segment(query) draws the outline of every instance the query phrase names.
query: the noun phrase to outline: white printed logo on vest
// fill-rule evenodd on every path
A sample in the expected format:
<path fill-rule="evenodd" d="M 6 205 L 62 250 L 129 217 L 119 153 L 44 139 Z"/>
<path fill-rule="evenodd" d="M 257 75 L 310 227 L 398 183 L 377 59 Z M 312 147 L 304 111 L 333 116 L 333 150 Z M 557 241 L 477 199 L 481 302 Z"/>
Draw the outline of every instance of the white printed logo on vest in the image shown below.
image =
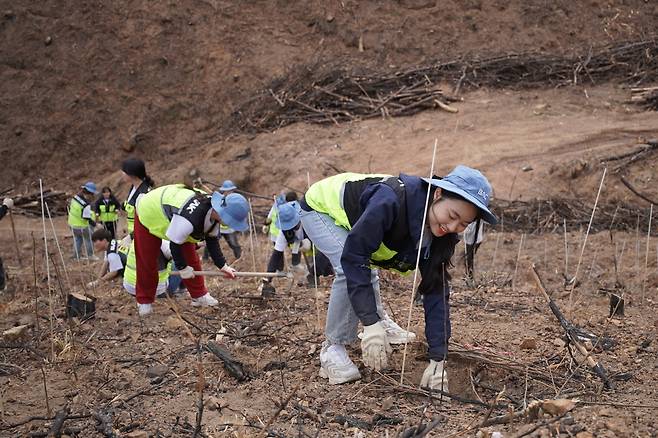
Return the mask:
<path fill-rule="evenodd" d="M 200 205 L 200 203 L 198 199 L 196 199 L 190 203 L 186 208 L 188 214 L 192 214 L 196 208 Z"/>

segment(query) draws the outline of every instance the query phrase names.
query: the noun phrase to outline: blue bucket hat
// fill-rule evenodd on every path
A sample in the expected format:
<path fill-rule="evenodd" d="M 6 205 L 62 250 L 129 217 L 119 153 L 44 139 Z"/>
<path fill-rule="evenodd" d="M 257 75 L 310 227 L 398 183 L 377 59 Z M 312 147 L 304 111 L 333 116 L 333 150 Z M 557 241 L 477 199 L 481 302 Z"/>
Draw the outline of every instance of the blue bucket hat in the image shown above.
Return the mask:
<path fill-rule="evenodd" d="M 492 192 L 492 188 L 486 177 L 479 171 L 463 165 L 458 165 L 455 169 L 442 179 L 436 179 L 422 178 L 425 182 L 456 194 L 462 197 L 473 204 L 480 210 L 482 218 L 490 224 L 495 225 L 498 221 L 496 217 L 488 207 Z"/>
<path fill-rule="evenodd" d="M 283 231 L 287 231 L 292 229 L 300 223 L 300 218 L 301 208 L 298 202 L 292 201 L 281 205 L 278 207 L 277 226 Z"/>
<path fill-rule="evenodd" d="M 249 207 L 248 201 L 242 195 L 235 193 L 230 194 L 226 196 L 214 191 L 211 198 L 211 203 L 212 207 L 220 216 L 222 223 L 235 230 L 241 232 L 246 231 L 249 227 L 248 221 Z"/>
<path fill-rule="evenodd" d="M 237 186 L 230 180 L 226 180 L 221 184 L 223 185 L 219 188 L 219 192 L 223 192 L 237 189 Z"/>
<path fill-rule="evenodd" d="M 96 194 L 97 192 L 97 187 L 95 183 L 90 181 L 91 182 L 86 182 L 85 184 L 81 186 L 81 188 L 92 194 Z"/>

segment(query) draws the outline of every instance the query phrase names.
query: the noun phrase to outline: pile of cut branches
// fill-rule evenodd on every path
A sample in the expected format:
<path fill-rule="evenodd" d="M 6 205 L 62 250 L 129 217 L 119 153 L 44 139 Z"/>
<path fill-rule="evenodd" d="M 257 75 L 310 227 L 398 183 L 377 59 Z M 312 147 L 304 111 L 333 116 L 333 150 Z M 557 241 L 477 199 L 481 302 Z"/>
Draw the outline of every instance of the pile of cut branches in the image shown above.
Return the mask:
<path fill-rule="evenodd" d="M 500 218 L 504 218 L 503 223 L 498 225 L 498 229 L 510 230 L 529 233 L 536 233 L 561 231 L 565 220 L 569 231 L 582 227 L 587 228 L 592 212 L 592 206 L 577 199 L 554 198 L 552 199 L 539 199 L 528 201 L 517 200 L 511 201 L 499 199 L 492 201 L 494 213 Z M 646 231 L 650 209 L 627 204 L 615 203 L 599 203 L 592 224 L 591 232 L 607 231 L 611 228 L 619 230 L 635 230 L 639 223 L 639 229 Z"/>
<path fill-rule="evenodd" d="M 633 88 L 631 91 L 631 101 L 639 105 L 648 110 L 658 111 L 658 86 L 652 86 L 654 87 Z"/>
<path fill-rule="evenodd" d="M 313 64 L 294 68 L 282 77 L 277 79 L 234 111 L 225 125 L 229 133 L 237 131 L 256 132 L 274 130 L 296 122 L 320 123 L 334 123 L 384 116 L 408 116 L 427 109 L 440 108 L 450 111 L 456 111 L 447 104 L 455 100 L 439 88 L 437 84 L 451 82 L 455 84 L 454 95 L 462 88 L 493 87 L 530 87 L 571 85 L 586 82 L 593 84 L 614 79 L 636 86 L 658 79 L 658 40 L 653 39 L 618 44 L 572 56 L 558 56 L 539 53 L 514 53 L 486 58 L 464 58 L 396 72 L 358 71 L 335 64 Z"/>

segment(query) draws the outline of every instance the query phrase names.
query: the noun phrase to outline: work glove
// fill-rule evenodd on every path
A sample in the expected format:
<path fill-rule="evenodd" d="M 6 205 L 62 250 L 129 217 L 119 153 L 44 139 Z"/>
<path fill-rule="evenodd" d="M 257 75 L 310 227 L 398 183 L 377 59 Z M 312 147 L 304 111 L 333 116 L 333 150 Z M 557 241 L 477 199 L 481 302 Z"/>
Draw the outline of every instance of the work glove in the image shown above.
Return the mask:
<path fill-rule="evenodd" d="M 129 249 L 132 242 L 132 240 L 130 234 L 127 234 L 119 243 L 120 248 L 125 249 Z"/>
<path fill-rule="evenodd" d="M 269 230 L 269 225 L 263 225 L 261 229 L 262 233 L 264 234 L 268 234 Z"/>
<path fill-rule="evenodd" d="M 300 248 L 302 252 L 306 252 L 310 250 L 311 250 L 311 241 L 307 238 L 306 238 L 301 241 L 301 243 Z"/>
<path fill-rule="evenodd" d="M 362 359 L 364 365 L 378 371 L 387 367 L 388 356 L 392 351 L 386 336 L 386 332 L 380 321 L 368 326 L 364 326 L 363 336 L 361 341 Z"/>
<path fill-rule="evenodd" d="M 3 205 L 7 207 L 8 209 L 12 209 L 14 207 L 14 203 L 13 199 L 9 198 L 4 198 L 3 203 Z"/>
<path fill-rule="evenodd" d="M 98 280 L 93 280 L 95 281 L 92 281 L 87 284 L 87 288 L 94 288 L 98 286 L 99 282 Z"/>
<path fill-rule="evenodd" d="M 224 277 L 228 279 L 235 279 L 236 277 L 236 270 L 230 266 L 226 264 L 220 269 L 224 274 Z"/>
<path fill-rule="evenodd" d="M 448 378 L 446 370 L 444 369 L 445 361 L 440 361 L 430 360 L 429 364 L 423 373 L 420 384 L 421 388 L 433 390 L 439 390 L 445 392 L 449 392 L 448 387 Z"/>
<path fill-rule="evenodd" d="M 182 279 L 191 279 L 195 277 L 194 271 L 193 267 L 189 266 L 186 266 L 186 267 L 180 270 L 179 269 L 179 274 Z"/>

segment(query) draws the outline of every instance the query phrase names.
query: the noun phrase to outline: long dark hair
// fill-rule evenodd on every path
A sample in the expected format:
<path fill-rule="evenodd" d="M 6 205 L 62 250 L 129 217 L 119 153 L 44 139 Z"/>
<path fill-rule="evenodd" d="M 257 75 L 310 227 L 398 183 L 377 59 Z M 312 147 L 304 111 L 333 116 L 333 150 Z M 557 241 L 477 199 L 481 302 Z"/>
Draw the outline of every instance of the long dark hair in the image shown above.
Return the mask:
<path fill-rule="evenodd" d="M 418 293 L 423 294 L 430 293 L 438 289 L 442 290 L 444 285 L 452 279 L 448 269 L 453 267 L 451 259 L 455 252 L 455 248 L 459 241 L 456 233 L 450 233 L 440 237 L 432 236 L 432 240 L 430 245 L 429 264 L 429 268 L 425 271 L 418 288 Z M 428 213 L 433 206 L 444 198 L 462 200 L 466 202 L 470 202 L 458 194 L 444 190 L 442 191 L 440 199 L 432 202 L 428 208 Z M 433 199 L 436 186 L 430 186 L 430 198 Z M 478 209 L 478 218 L 480 213 Z"/>

